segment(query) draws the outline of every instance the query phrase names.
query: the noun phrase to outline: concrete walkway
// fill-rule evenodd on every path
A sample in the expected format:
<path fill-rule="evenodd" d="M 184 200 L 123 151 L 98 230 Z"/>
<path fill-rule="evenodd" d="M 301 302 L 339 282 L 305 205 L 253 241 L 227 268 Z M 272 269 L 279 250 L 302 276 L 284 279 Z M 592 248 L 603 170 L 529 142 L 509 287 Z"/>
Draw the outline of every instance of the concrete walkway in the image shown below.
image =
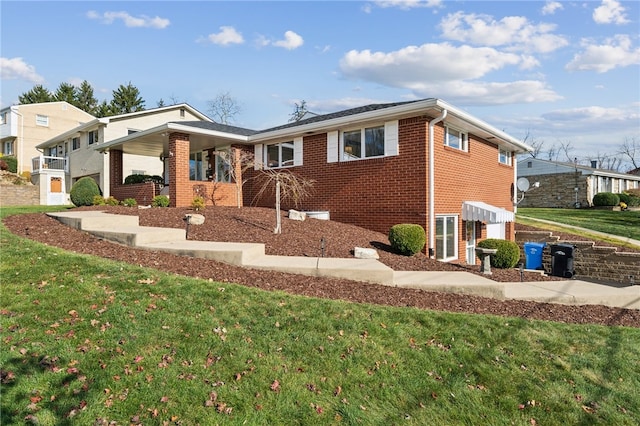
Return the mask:
<path fill-rule="evenodd" d="M 296 257 L 266 255 L 264 244 L 193 241 L 186 239 L 186 230 L 173 228 L 139 227 L 138 217 L 109 214 L 97 211 L 72 211 L 66 212 L 47 213 L 66 225 L 118 243 L 143 249 L 163 251 L 179 255 L 209 259 L 243 267 L 322 277 L 333 277 L 405 288 L 414 288 L 432 291 L 466 294 L 501 299 L 525 300 L 576 305 L 600 304 L 608 306 L 640 309 L 640 286 L 618 287 L 592 283 L 578 280 L 514 283 L 503 283 L 494 281 L 479 275 L 465 272 L 395 271 L 375 259 Z"/>

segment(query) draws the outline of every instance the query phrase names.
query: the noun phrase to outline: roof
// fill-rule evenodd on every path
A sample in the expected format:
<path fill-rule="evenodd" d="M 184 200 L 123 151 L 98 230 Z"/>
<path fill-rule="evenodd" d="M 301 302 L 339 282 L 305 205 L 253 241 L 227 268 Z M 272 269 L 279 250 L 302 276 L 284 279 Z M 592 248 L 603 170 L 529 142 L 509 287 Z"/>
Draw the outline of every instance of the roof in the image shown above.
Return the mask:
<path fill-rule="evenodd" d="M 313 116 L 299 121 L 261 130 L 254 130 L 211 122 L 192 121 L 184 122 L 172 122 L 97 145 L 95 149 L 103 151 L 116 147 L 122 148 L 125 152 L 143 155 L 154 155 L 167 150 L 166 131 L 182 132 L 190 135 L 190 141 L 194 149 L 205 148 L 232 143 L 258 144 L 336 130 L 393 120 L 418 116 L 439 117 L 445 110 L 447 114 L 445 122 L 516 153 L 531 151 L 531 147 L 470 114 L 439 99 L 429 98 L 420 100 L 367 105 L 326 114 Z M 154 150 L 152 144 L 157 144 Z"/>
<path fill-rule="evenodd" d="M 518 176 L 529 176 L 545 174 L 554 174 L 561 173 L 559 169 L 566 170 L 562 173 L 566 173 L 578 170 L 584 175 L 592 175 L 618 178 L 631 180 L 640 181 L 640 175 L 636 175 L 632 173 L 623 173 L 615 171 L 595 168 L 570 162 L 564 162 L 540 159 L 531 157 L 518 161 Z M 533 170 L 520 165 L 528 163 L 526 162 L 534 162 L 540 164 L 542 169 Z"/>

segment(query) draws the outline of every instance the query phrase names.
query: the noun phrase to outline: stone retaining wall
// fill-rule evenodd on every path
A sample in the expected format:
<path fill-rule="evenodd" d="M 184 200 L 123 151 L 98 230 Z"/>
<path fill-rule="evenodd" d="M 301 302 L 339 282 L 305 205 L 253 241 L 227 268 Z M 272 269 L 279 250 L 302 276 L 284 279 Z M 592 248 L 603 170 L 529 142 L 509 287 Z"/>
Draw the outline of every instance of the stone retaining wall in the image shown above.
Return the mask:
<path fill-rule="evenodd" d="M 574 267 L 577 278 L 591 279 L 625 284 L 640 283 L 640 253 L 634 252 L 623 252 L 614 247 L 595 246 L 595 242 L 575 241 L 561 241 L 549 231 L 516 231 L 516 241 L 520 247 L 521 253 L 521 261 L 525 263 L 524 242 L 543 242 L 548 243 L 543 252 L 543 267 L 547 272 L 551 272 L 551 261 L 550 244 L 570 244 L 574 246 Z"/>
<path fill-rule="evenodd" d="M 0 185 L 0 206 L 17 206 L 40 205 L 39 191 L 39 187 L 34 185 L 4 185 Z"/>

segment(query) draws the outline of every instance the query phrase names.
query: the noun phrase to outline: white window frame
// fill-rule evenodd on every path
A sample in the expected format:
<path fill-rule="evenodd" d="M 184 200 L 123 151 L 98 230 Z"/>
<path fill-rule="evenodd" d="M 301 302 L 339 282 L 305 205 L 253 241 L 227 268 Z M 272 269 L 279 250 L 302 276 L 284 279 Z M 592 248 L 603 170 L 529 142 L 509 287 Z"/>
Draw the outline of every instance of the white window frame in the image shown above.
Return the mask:
<path fill-rule="evenodd" d="M 458 232 L 459 216 L 454 214 L 445 214 L 443 215 L 436 215 L 436 255 L 437 260 L 448 262 L 453 261 L 458 259 L 458 246 L 459 242 L 458 239 Z M 445 254 L 449 251 L 448 243 L 446 238 L 447 234 L 447 220 L 452 218 L 454 219 L 453 228 L 453 244 L 454 244 L 452 257 Z M 438 226 L 437 225 L 439 220 L 443 220 L 443 232 L 445 232 L 440 239 L 437 230 Z M 440 250 L 438 250 L 438 241 L 441 240 L 443 245 L 442 249 L 442 253 L 445 255 L 440 258 L 437 255 Z"/>
<path fill-rule="evenodd" d="M 344 130 L 339 130 L 331 131 L 327 133 L 327 163 L 344 162 L 356 161 L 395 156 L 399 155 L 398 137 L 399 129 L 399 121 L 393 120 L 379 124 L 363 127 L 348 128 Z M 384 127 L 384 146 L 382 155 L 370 156 L 366 157 L 366 142 L 364 137 L 366 129 L 378 128 Z M 359 129 L 361 133 L 361 152 L 365 153 L 365 157 L 354 157 L 345 152 L 344 135 L 347 132 L 358 131 Z"/>
<path fill-rule="evenodd" d="M 464 152 L 468 152 L 468 148 L 469 144 L 468 139 L 468 133 L 451 126 L 446 125 L 445 130 L 444 145 L 450 147 L 450 148 L 459 150 Z M 456 146 L 449 136 L 454 134 L 458 134 L 456 136 L 460 142 L 459 145 L 461 146 Z"/>
<path fill-rule="evenodd" d="M 48 127 L 49 125 L 49 118 L 47 115 L 37 114 L 35 119 L 36 121 L 36 125 L 39 126 Z"/>
<path fill-rule="evenodd" d="M 512 152 L 505 149 L 499 148 L 499 153 L 498 157 L 499 163 L 504 165 L 511 166 L 512 164 Z"/>
<path fill-rule="evenodd" d="M 4 146 L 4 155 L 12 155 L 14 154 L 13 145 L 13 140 L 9 141 L 5 141 Z"/>
<path fill-rule="evenodd" d="M 87 133 L 87 145 L 89 146 L 98 143 L 99 137 L 99 135 L 98 130 L 92 130 Z"/>
<path fill-rule="evenodd" d="M 375 158 L 380 158 L 385 156 L 385 128 L 384 124 L 379 125 L 357 128 L 345 130 L 340 132 L 340 136 L 342 159 L 344 161 L 354 161 Z M 382 130 L 382 153 L 380 154 L 367 156 L 366 150 L 367 148 L 367 137 L 368 131 L 372 130 L 376 131 L 380 129 Z M 350 134 L 352 133 L 359 133 L 360 139 L 360 156 L 356 156 L 351 154 L 347 151 L 347 147 L 345 143 L 345 138 L 346 134 Z"/>
<path fill-rule="evenodd" d="M 265 145 L 263 161 L 266 169 L 275 169 L 291 167 L 294 165 L 294 156 L 295 152 L 294 141 L 293 140 L 289 141 L 281 142 L 278 143 Z M 277 160 L 270 162 L 269 155 L 269 149 L 277 149 Z M 288 160 L 283 160 L 283 149 L 291 149 L 291 158 Z"/>
<path fill-rule="evenodd" d="M 5 111 L 1 113 L 0 114 L 0 124 L 5 125 L 3 124 L 8 124 L 8 113 L 9 112 Z"/>
<path fill-rule="evenodd" d="M 262 168 L 267 169 L 271 169 L 288 168 L 303 165 L 303 137 L 298 137 L 291 140 L 267 144 L 259 144 L 254 146 L 255 158 L 261 160 L 255 162 L 254 168 L 258 169 Z M 278 149 L 278 158 L 277 163 L 269 164 L 268 157 L 269 147 L 274 147 L 275 145 Z M 293 150 L 293 158 L 286 161 L 286 164 L 283 164 L 282 155 L 282 147 L 285 146 L 289 148 L 288 144 Z"/>
<path fill-rule="evenodd" d="M 80 149 L 81 145 L 80 141 L 80 137 L 73 137 L 71 142 L 72 150 L 73 151 Z"/>

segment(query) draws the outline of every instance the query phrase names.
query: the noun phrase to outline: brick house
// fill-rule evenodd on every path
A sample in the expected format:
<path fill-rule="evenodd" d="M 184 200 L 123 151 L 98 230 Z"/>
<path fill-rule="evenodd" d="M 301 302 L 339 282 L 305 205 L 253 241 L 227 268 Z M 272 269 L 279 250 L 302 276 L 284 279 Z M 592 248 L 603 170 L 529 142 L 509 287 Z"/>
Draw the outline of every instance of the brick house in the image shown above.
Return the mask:
<path fill-rule="evenodd" d="M 622 173 L 597 168 L 595 160 L 590 167 L 573 163 L 552 161 L 535 158 L 526 158 L 518 161 L 518 177 L 525 177 L 531 182 L 539 182 L 540 187 L 528 192 L 518 207 L 561 208 L 587 207 L 592 206 L 593 196 L 600 192 L 608 192 L 619 193 L 640 188 L 640 175 L 628 173 Z"/>
<path fill-rule="evenodd" d="M 332 219 L 387 233 L 391 226 L 400 223 L 418 223 L 427 231 L 427 253 L 443 261 L 476 263 L 474 249 L 477 241 L 488 237 L 514 239 L 514 183 L 517 175 L 515 155 L 532 150 L 529 146 L 458 108 L 438 99 L 425 100 L 371 105 L 308 118 L 281 126 L 259 131 L 206 122 L 168 123 L 106 143 L 98 149 L 110 152 L 112 180 L 121 181 L 119 159 L 123 153 L 155 155 L 164 159 L 171 206 L 190 206 L 195 193 L 217 194 L 216 205 L 236 205 L 239 196 L 243 205 L 273 206 L 272 196 L 257 200 L 261 168 L 283 169 L 315 181 L 313 196 L 303 202 L 303 211 L 327 211 Z M 235 162 L 235 177 L 247 182 L 242 185 L 234 185 L 227 166 L 220 156 L 220 152 L 253 152 L 255 164 L 239 176 L 240 166 Z"/>

